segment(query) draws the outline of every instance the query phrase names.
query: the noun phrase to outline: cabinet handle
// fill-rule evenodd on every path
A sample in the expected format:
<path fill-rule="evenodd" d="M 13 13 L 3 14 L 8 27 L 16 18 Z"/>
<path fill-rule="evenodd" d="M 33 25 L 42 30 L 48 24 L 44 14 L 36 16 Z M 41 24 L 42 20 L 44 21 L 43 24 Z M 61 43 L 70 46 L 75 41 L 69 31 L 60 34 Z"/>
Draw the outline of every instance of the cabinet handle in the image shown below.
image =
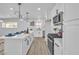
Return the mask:
<path fill-rule="evenodd" d="M 58 47 L 60 46 L 56 43 L 54 44 Z"/>

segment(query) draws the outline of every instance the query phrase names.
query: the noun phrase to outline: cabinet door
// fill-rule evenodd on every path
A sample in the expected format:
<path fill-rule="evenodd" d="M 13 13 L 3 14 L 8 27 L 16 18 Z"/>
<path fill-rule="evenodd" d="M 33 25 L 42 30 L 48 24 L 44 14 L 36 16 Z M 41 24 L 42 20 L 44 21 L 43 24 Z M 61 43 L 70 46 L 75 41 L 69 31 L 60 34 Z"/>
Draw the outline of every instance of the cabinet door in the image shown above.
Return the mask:
<path fill-rule="evenodd" d="M 5 38 L 4 47 L 4 54 L 7 55 L 21 55 L 22 53 L 22 39 L 15 39 L 7 38 L 6 40 Z"/>
<path fill-rule="evenodd" d="M 57 55 L 61 55 L 61 47 L 56 43 L 55 42 L 54 49 L 54 54 Z"/>
<path fill-rule="evenodd" d="M 24 55 L 28 52 L 26 52 L 27 46 L 27 38 L 25 38 L 24 40 L 23 38 L 22 47 L 22 52 Z"/>
<path fill-rule="evenodd" d="M 58 41 L 58 39 L 54 39 L 54 54 L 57 55 L 61 55 L 62 53 L 62 47 L 61 42 Z"/>

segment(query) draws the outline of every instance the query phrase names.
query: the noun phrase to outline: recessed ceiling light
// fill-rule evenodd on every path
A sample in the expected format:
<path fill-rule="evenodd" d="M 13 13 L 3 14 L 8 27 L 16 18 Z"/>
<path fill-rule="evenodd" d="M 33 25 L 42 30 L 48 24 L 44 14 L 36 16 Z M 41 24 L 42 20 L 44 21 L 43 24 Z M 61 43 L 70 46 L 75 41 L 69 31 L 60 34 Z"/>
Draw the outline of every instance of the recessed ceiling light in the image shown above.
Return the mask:
<path fill-rule="evenodd" d="M 10 10 L 13 10 L 13 8 L 10 8 Z"/>
<path fill-rule="evenodd" d="M 38 11 L 42 10 L 40 9 L 42 8 L 37 8 Z"/>

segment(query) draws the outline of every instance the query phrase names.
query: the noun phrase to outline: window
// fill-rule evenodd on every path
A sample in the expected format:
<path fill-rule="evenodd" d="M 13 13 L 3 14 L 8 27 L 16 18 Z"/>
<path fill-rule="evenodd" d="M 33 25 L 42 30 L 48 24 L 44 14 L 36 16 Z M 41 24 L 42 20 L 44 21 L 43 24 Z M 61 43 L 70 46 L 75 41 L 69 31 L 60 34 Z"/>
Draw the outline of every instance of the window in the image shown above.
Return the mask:
<path fill-rule="evenodd" d="M 2 23 L 2 28 L 17 28 L 17 22 L 5 22 L 7 23 Z"/>

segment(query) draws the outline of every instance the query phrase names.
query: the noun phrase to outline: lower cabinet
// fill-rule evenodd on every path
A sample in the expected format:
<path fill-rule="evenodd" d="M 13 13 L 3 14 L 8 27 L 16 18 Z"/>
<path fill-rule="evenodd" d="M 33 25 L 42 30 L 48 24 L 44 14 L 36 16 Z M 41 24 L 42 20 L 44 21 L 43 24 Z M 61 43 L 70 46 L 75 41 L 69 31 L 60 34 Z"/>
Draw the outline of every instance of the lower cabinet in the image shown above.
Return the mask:
<path fill-rule="evenodd" d="M 27 45 L 28 47 L 27 40 L 28 38 L 24 39 L 23 38 L 22 47 L 22 54 L 25 55 L 26 53 Z"/>
<path fill-rule="evenodd" d="M 25 40 L 23 39 L 18 39 L 12 38 L 14 39 L 10 38 L 6 38 L 5 40 L 4 47 L 4 54 L 7 55 L 22 55 L 22 40 Z"/>
<path fill-rule="evenodd" d="M 4 42 L 5 47 L 4 48 L 5 50 L 4 51 L 5 55 L 26 55 L 32 43 L 33 39 L 30 38 L 31 36 L 27 36 L 23 38 L 12 38 L 14 39 L 10 38 L 5 39 L 5 44 Z M 34 37 L 32 37 L 32 38 L 33 38 Z"/>
<path fill-rule="evenodd" d="M 62 39 L 60 38 L 55 38 L 54 41 L 54 55 L 62 55 Z"/>
<path fill-rule="evenodd" d="M 29 49 L 31 46 L 33 39 L 33 37 L 28 36 L 27 38 L 23 40 L 22 47 L 22 53 L 23 55 L 27 54 Z"/>

